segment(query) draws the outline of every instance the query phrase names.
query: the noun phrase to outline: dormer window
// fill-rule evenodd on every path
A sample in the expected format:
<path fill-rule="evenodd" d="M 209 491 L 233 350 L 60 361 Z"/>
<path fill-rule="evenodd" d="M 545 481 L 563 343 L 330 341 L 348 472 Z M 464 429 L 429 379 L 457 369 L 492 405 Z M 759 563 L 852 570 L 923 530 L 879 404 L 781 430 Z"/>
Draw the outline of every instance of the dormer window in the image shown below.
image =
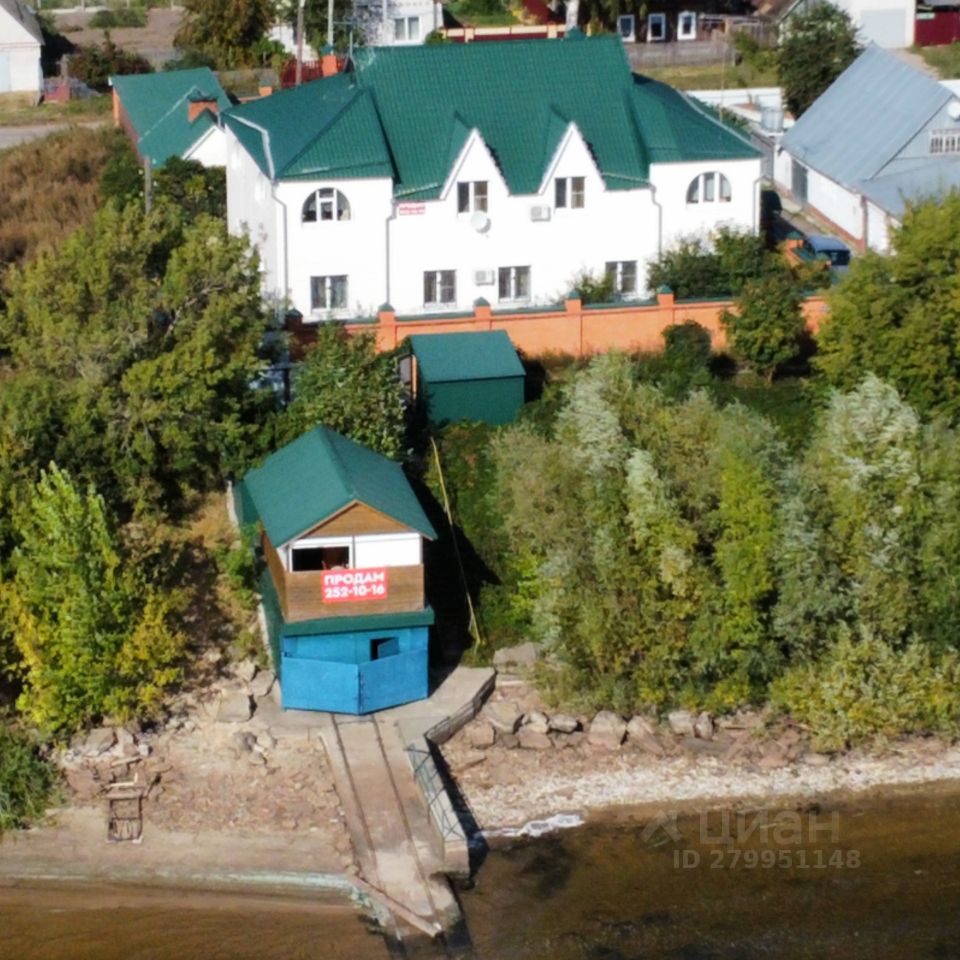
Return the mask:
<path fill-rule="evenodd" d="M 585 207 L 585 177 L 564 177 L 555 179 L 555 208 L 566 208 L 579 209 Z"/>
<path fill-rule="evenodd" d="M 302 210 L 302 222 L 310 223 L 319 221 L 350 220 L 350 205 L 344 194 L 338 190 L 331 188 L 321 188 L 311 193 L 304 202 Z"/>
<path fill-rule="evenodd" d="M 699 175 L 689 184 L 686 198 L 687 204 L 723 202 L 730 202 L 732 198 L 731 186 L 729 180 L 722 174 L 718 172 L 710 172 Z"/>
<path fill-rule="evenodd" d="M 457 183 L 457 197 L 458 213 L 467 213 L 479 211 L 487 212 L 488 208 L 488 181 L 463 181 Z"/>

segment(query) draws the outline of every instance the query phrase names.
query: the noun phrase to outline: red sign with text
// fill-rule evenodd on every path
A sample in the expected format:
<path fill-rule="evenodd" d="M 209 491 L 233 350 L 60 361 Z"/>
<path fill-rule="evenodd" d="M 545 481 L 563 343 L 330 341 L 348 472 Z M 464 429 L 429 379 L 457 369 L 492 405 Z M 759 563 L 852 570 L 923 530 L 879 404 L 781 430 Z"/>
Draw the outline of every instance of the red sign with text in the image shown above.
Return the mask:
<path fill-rule="evenodd" d="M 369 568 L 367 569 L 345 569 L 322 571 L 322 602 L 349 602 L 387 599 L 387 568 Z"/>

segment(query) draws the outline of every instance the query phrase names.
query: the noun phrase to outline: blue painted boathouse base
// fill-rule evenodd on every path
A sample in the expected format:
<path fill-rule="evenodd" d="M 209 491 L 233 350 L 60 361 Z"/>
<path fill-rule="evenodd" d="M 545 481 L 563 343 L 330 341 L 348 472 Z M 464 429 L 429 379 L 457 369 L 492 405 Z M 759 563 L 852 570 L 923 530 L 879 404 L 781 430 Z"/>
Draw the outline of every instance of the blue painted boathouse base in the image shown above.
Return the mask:
<path fill-rule="evenodd" d="M 283 708 L 318 710 L 355 714 L 362 714 L 428 697 L 428 626 L 393 628 L 383 627 L 322 635 L 283 636 L 280 643 L 281 653 L 280 680 Z"/>
<path fill-rule="evenodd" d="M 435 622 L 432 608 L 399 613 L 327 618 L 288 623 L 283 619 L 277 594 L 268 571 L 264 571 L 260 581 L 261 593 L 272 657 L 279 681 L 282 708 L 362 714 L 428 697 L 428 651 L 429 627 Z"/>

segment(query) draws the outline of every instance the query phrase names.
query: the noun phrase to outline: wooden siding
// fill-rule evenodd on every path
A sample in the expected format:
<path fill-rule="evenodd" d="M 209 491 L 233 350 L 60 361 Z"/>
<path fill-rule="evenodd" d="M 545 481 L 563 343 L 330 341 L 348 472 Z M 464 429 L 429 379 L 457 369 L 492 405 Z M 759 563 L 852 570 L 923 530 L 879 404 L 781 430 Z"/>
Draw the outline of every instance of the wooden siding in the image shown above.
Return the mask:
<path fill-rule="evenodd" d="M 415 532 L 397 521 L 362 503 L 356 502 L 301 535 L 297 539 L 309 537 L 361 536 L 375 534 L 410 533 Z"/>
<path fill-rule="evenodd" d="M 387 568 L 387 597 L 382 600 L 367 600 L 347 602 L 323 602 L 321 572 L 289 572 L 285 573 L 284 597 L 285 619 L 290 622 L 314 619 L 413 611 L 424 609 L 424 570 L 423 565 Z"/>
<path fill-rule="evenodd" d="M 320 571 L 290 572 L 284 570 L 279 555 L 264 532 L 262 539 L 265 558 L 276 588 L 285 622 L 294 622 L 313 619 L 414 611 L 424 609 L 424 565 L 387 567 L 387 596 L 382 600 L 367 600 L 348 602 L 323 602 L 322 579 Z"/>

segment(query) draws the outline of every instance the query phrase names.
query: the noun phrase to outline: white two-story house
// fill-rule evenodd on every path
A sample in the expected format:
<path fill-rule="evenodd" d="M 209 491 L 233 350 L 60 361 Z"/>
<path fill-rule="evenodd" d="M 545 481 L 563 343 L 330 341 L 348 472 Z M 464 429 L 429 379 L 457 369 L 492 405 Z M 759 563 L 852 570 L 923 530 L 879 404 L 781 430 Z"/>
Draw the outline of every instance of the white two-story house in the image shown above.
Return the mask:
<path fill-rule="evenodd" d="M 565 40 L 385 48 L 360 51 L 347 72 L 235 108 L 226 114 L 228 215 L 231 231 L 248 231 L 261 253 L 266 294 L 281 308 L 294 308 L 307 320 L 372 315 L 387 302 L 401 315 L 468 310 L 481 297 L 496 308 L 555 303 L 582 273 L 612 274 L 621 297 L 644 295 L 647 262 L 680 236 L 708 235 L 722 224 L 753 231 L 758 223 L 760 156 L 751 145 L 671 88 L 631 74 L 620 40 L 609 37 L 586 39 L 577 34 Z"/>

